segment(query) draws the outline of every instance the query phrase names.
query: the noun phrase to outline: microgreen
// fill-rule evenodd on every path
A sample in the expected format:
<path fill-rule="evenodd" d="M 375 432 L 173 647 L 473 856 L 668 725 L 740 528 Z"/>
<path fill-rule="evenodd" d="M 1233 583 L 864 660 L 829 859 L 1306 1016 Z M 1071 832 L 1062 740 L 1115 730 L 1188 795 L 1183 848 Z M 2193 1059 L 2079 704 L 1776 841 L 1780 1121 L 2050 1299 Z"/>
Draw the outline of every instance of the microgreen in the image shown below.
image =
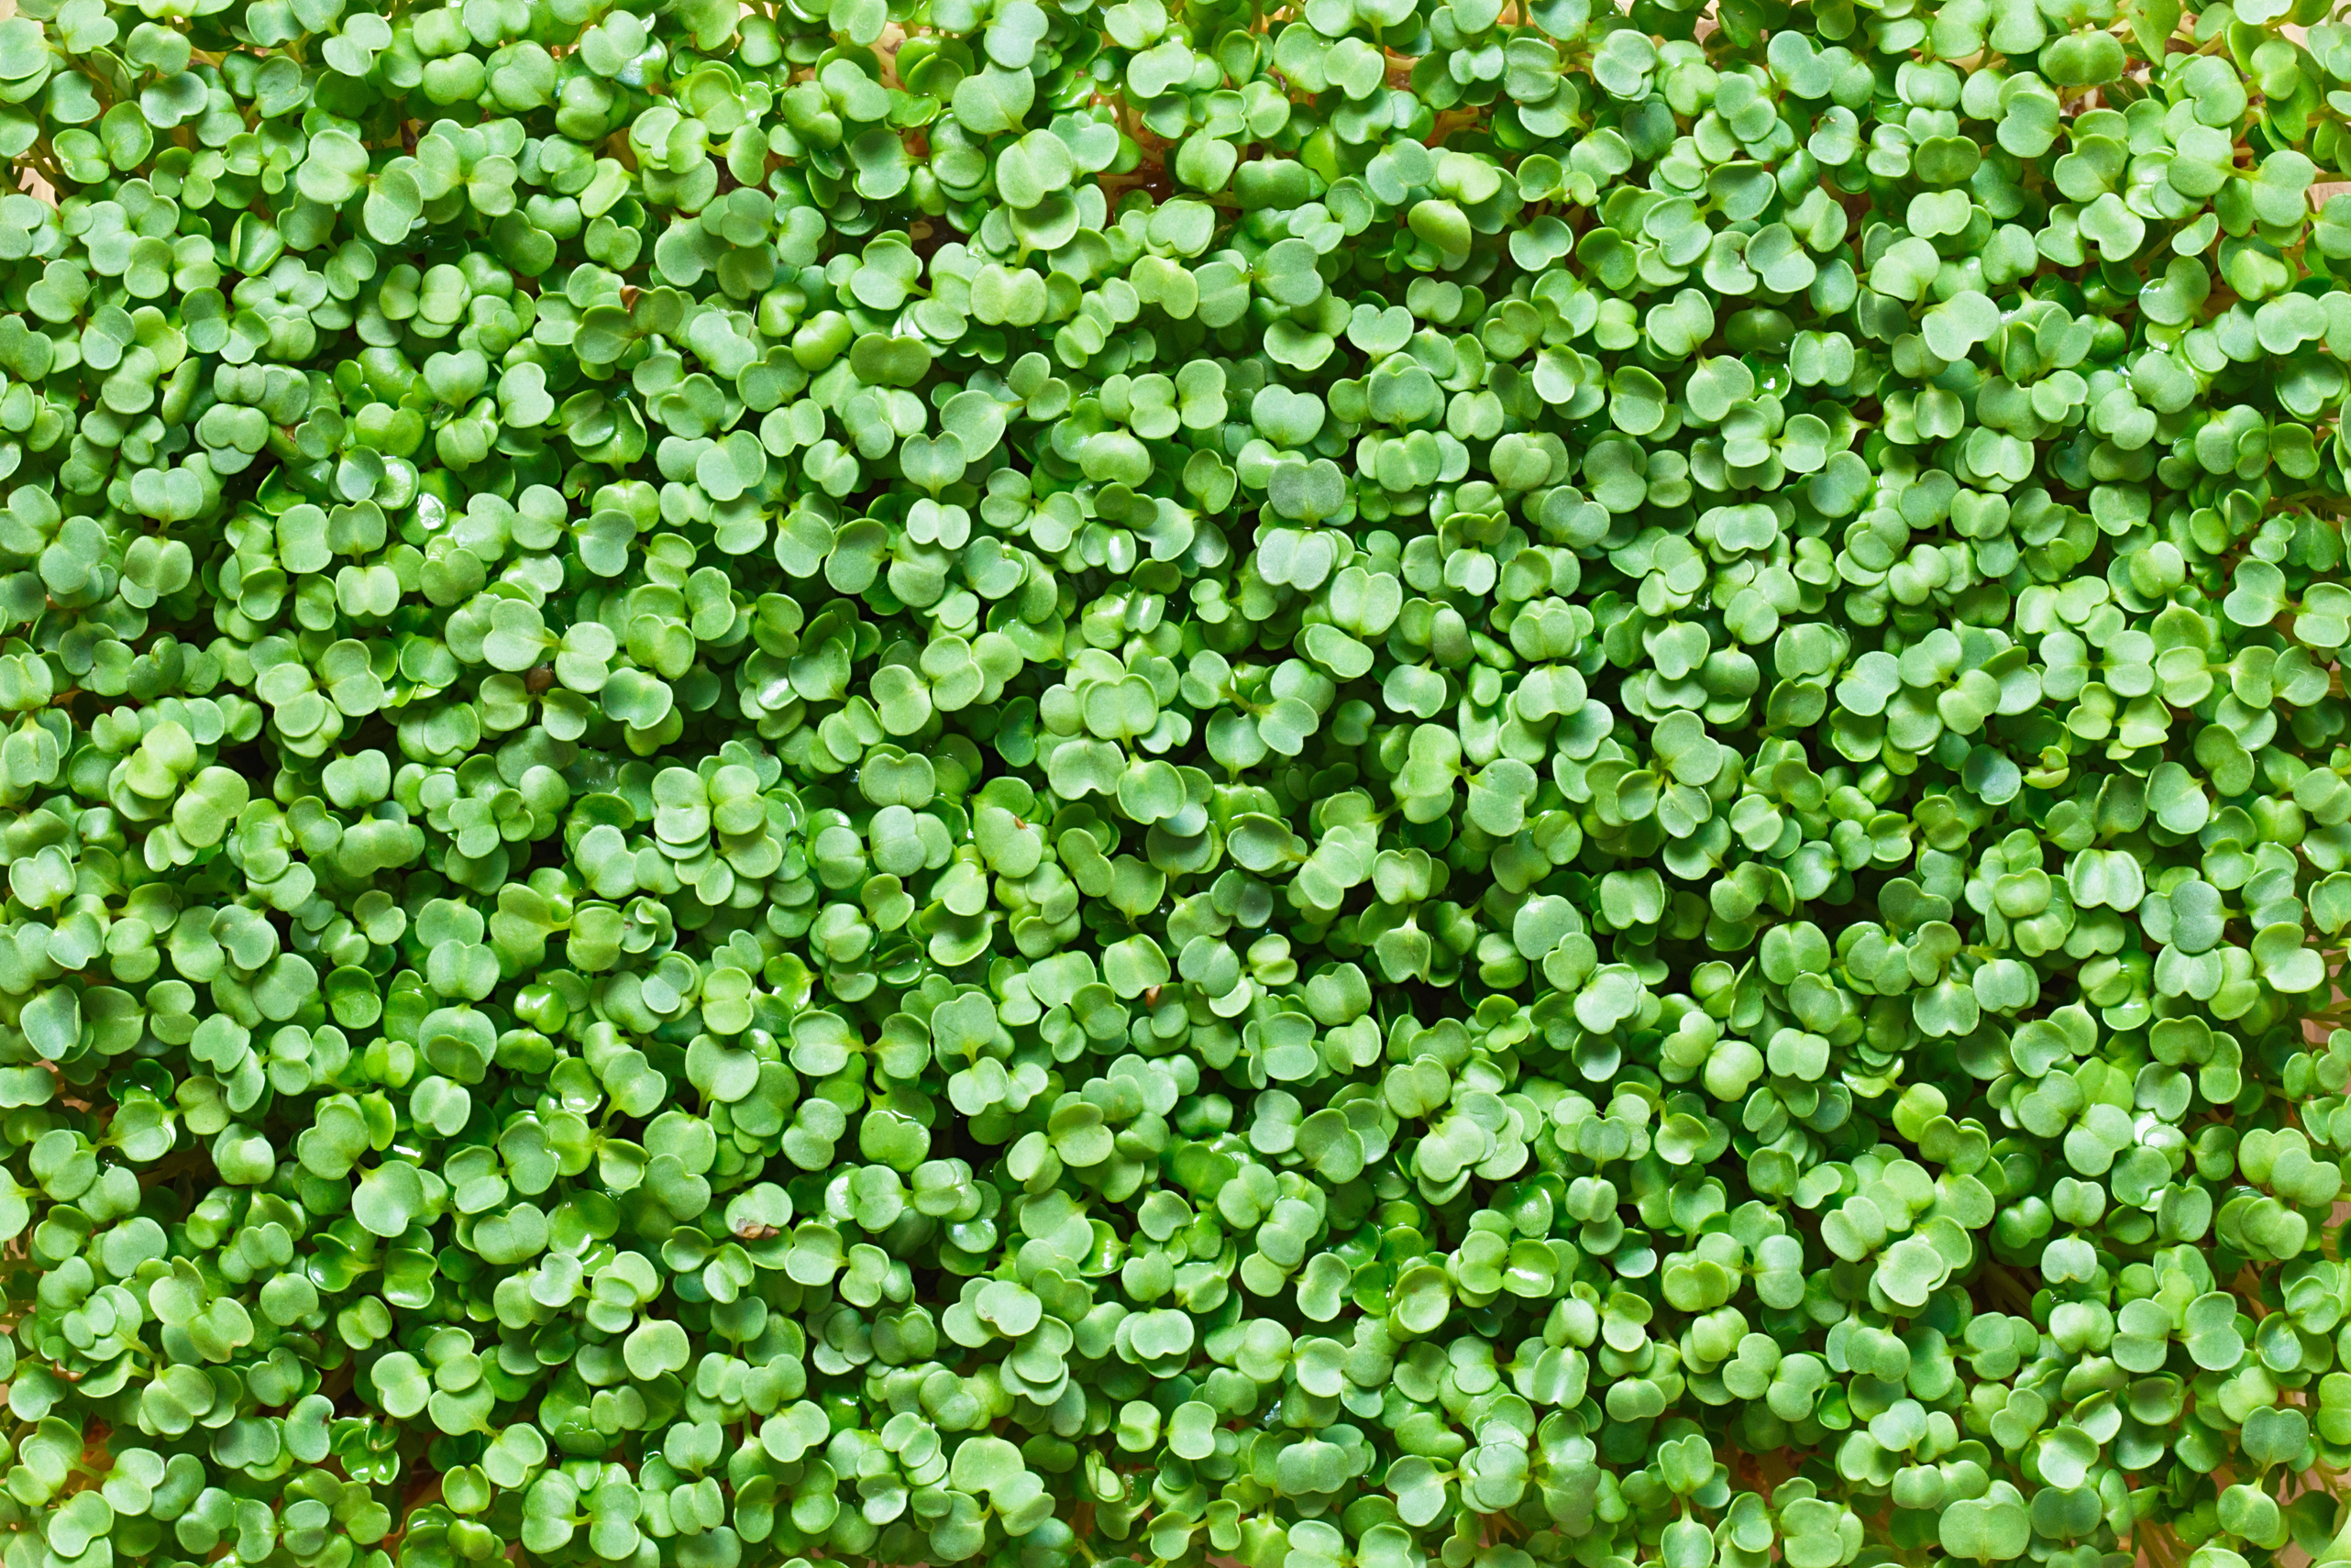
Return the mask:
<path fill-rule="evenodd" d="M 2351 1562 L 2333 1477 L 2351 1463 L 2351 1272 L 2340 1259 L 2351 1025 L 2334 985 L 2351 914 L 2344 406 L 2351 328 L 2351 33 L 2321 1 L 1310 0 L 485 0 L 356 10 L 343 0 L 18 0 L 1 28 L 0 489 L 1 1526 L 11 1568 L 962 1563 L 1004 1568 L 1926 1568 L 1941 1562 L 2194 1568 Z"/>

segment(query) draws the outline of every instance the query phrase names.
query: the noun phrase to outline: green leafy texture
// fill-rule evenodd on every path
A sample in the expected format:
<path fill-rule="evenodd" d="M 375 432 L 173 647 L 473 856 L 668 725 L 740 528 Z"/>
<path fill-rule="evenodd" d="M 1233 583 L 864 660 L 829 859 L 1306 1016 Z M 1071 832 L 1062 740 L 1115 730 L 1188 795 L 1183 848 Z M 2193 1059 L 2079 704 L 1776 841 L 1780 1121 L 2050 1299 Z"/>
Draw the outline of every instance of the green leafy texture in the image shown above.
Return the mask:
<path fill-rule="evenodd" d="M 1341 0 L 1277 7 L 931 0 L 669 5 L 21 0 L 1 27 L 0 345 L 0 1212 L 8 1562 L 309 1568 L 986 1563 L 991 1568 L 1858 1568 L 2351 1562 L 2329 1479 L 2351 1464 L 2351 1278 L 2340 1258 L 2351 1039 L 2337 985 L 2351 907 L 2344 397 L 2351 381 L 2351 33 L 2320 5 Z"/>

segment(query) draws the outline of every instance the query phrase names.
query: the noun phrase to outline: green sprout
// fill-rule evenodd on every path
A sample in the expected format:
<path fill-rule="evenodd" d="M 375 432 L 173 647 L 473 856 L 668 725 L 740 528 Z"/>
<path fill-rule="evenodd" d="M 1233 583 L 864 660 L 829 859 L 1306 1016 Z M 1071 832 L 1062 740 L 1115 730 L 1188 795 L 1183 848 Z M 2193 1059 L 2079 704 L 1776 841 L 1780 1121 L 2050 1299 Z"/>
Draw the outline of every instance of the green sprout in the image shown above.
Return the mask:
<path fill-rule="evenodd" d="M 1302 0 L 643 1 L 17 0 L 0 45 L 0 1542 L 10 1568 L 1935 1568 L 2351 1564 L 2351 1268 L 2340 1255 L 2351 1115 L 2350 638 L 2351 29 L 2320 0 Z"/>

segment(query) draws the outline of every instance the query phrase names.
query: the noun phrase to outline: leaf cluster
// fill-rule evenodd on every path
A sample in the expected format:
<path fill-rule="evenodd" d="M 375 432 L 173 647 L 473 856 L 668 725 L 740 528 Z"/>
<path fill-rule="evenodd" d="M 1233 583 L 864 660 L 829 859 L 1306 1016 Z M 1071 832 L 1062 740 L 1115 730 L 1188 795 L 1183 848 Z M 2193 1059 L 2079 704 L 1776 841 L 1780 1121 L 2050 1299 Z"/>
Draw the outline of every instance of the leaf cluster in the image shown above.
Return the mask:
<path fill-rule="evenodd" d="M 2350 575 L 2351 195 L 2351 37 L 2321 0 L 21 0 L 1 27 L 0 453 L 0 1532 L 10 1568 L 985 1565 L 988 1568 L 1925 1568 L 1938 1562 L 2231 1568 L 2351 1560 L 2328 1478 L 2351 1464 L 2351 1271 L 2340 1258 L 2351 1022 L 2334 998 L 2351 907 Z"/>

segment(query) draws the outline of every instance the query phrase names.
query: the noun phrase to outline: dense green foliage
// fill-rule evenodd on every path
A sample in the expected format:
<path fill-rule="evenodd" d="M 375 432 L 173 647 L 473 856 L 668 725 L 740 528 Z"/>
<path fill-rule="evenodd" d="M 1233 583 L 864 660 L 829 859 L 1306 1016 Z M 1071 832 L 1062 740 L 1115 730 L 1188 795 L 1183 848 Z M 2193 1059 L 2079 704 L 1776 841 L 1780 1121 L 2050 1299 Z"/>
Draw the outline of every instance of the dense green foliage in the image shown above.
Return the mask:
<path fill-rule="evenodd" d="M 1302 6 L 1089 0 L 482 0 L 352 11 L 340 0 L 22 0 L 0 28 L 0 145 L 28 188 L 0 198 L 0 1186 L 4 1568 L 457 1568 L 467 1562 L 747 1568 L 789 1562 L 1297 1568 L 1811 1568 L 1962 1562 L 2249 1568 L 2294 1544 L 2342 1562 L 2328 1473 L 2351 1463 L 2351 1275 L 2337 1244 L 2351 1028 L 2329 1036 L 2332 954 L 2351 917 L 2351 714 L 2342 687 L 2351 198 L 2311 199 L 2351 158 L 2351 31 L 2280 0 L 1307 0 Z"/>

